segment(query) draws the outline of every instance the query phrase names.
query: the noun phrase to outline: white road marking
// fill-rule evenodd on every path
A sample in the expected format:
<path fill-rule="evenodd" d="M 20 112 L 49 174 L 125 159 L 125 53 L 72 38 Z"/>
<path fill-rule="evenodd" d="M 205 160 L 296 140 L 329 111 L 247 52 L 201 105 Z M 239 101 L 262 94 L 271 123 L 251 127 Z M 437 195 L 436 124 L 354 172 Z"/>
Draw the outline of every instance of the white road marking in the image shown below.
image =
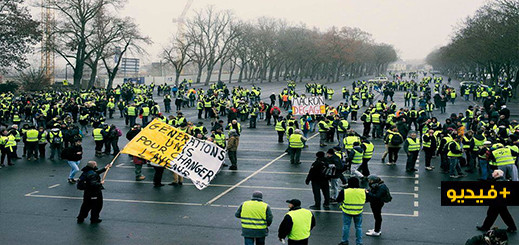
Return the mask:
<path fill-rule="evenodd" d="M 286 151 L 279 156 L 262 167 L 233 186 L 229 188 L 212 199 L 205 204 L 205 205 L 209 205 L 213 203 L 220 198 L 236 188 L 262 171 L 287 154 Z M 318 133 L 317 133 L 310 137 L 309 137 L 308 141 L 309 141 L 319 135 Z"/>
<path fill-rule="evenodd" d="M 418 185 L 419 184 L 419 180 L 415 180 L 415 185 Z"/>
<path fill-rule="evenodd" d="M 103 198 L 104 201 L 112 202 L 133 203 L 151 204 L 166 205 L 172 205 L 195 206 L 206 206 L 217 207 L 234 208 L 238 208 L 238 205 L 227 205 L 215 204 L 205 205 L 201 203 L 187 203 L 177 202 L 155 201 L 140 200 L 120 199 L 113 199 L 107 198 L 109 199 Z M 46 195 L 32 194 L 30 193 L 24 196 L 42 198 L 62 199 L 75 200 L 82 200 L 82 197 L 74 196 L 64 196 Z M 418 217 L 418 211 L 414 211 L 414 214 L 408 214 L 386 213 L 382 213 L 382 215 L 387 216 L 412 217 Z M 338 213 L 342 214 L 342 211 L 338 210 L 311 210 L 312 212 L 333 213 Z M 283 210 L 287 211 L 286 207 L 280 208 L 282 207 L 271 207 L 271 209 L 276 210 Z M 374 213 L 367 212 L 363 212 L 364 214 L 368 214 L 372 215 Z"/>
<path fill-rule="evenodd" d="M 418 207 L 419 206 L 419 202 L 418 201 L 414 201 L 414 207 Z"/>
<path fill-rule="evenodd" d="M 60 184 L 56 184 L 54 185 L 47 187 L 50 189 L 60 186 Z"/>
<path fill-rule="evenodd" d="M 237 188 L 258 189 L 262 189 L 283 190 L 288 190 L 307 191 L 311 191 L 311 188 L 306 188 L 288 187 L 266 186 L 259 186 L 245 185 L 241 185 L 236 187 Z M 105 182 L 129 183 L 151 184 L 154 182 L 150 181 L 144 181 L 124 180 L 120 180 L 106 179 Z M 211 184 L 207 187 L 232 187 L 235 185 L 221 184 Z M 398 195 L 415 195 L 415 193 L 403 192 L 393 192 L 392 190 L 391 194 Z M 183 185 L 191 186 L 195 186 L 191 183 L 183 183 Z"/>
<path fill-rule="evenodd" d="M 26 197 L 31 196 L 34 194 L 39 193 L 39 191 L 35 191 L 30 193 L 25 194 Z"/>
<path fill-rule="evenodd" d="M 419 187 L 417 186 L 415 186 L 414 189 L 415 192 L 418 192 L 419 191 Z"/>
<path fill-rule="evenodd" d="M 418 199 L 419 195 L 420 194 L 414 193 L 414 198 L 417 199 Z"/>

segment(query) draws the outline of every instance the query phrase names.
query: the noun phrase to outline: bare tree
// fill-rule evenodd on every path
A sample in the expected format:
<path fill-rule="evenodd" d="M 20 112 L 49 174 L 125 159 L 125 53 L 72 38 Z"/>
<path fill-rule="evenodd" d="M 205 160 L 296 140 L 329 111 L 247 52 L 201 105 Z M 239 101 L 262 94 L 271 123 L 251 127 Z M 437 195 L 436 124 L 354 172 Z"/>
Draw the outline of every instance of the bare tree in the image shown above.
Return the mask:
<path fill-rule="evenodd" d="M 230 49 L 231 42 L 236 38 L 238 33 L 233 23 L 233 15 L 230 10 L 224 11 L 218 11 L 213 7 L 211 6 L 201 11 L 197 12 L 195 16 L 187 22 L 187 29 L 186 38 L 191 44 L 188 55 L 198 66 L 198 70 L 197 82 L 200 82 L 202 69 L 206 68 L 206 79 L 204 84 L 208 86 L 215 65 L 222 60 L 226 56 Z"/>
<path fill-rule="evenodd" d="M 184 67 L 192 61 L 188 55 L 189 49 L 191 45 L 177 38 L 173 41 L 172 46 L 163 50 L 163 58 L 172 65 L 175 70 L 175 85 L 178 86 L 179 80 L 181 74 L 184 69 Z"/>

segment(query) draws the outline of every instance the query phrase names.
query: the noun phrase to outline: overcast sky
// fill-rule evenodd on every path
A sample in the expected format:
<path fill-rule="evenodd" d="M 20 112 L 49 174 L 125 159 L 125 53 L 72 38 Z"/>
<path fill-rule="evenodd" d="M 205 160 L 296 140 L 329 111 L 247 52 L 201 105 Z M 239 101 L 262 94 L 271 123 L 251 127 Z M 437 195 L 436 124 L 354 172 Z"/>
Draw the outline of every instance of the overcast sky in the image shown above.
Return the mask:
<path fill-rule="evenodd" d="M 400 58 L 407 59 L 422 59 L 433 49 L 447 43 L 454 27 L 458 24 L 467 16 L 472 14 L 488 0 L 194 0 L 189 12 L 188 17 L 198 10 L 212 4 L 219 9 L 232 9 L 238 18 L 245 20 L 251 20 L 263 16 L 281 18 L 293 24 L 304 23 L 309 27 L 317 27 L 324 31 L 333 26 L 340 27 L 344 26 L 357 27 L 372 34 L 376 41 L 392 44 L 398 50 Z M 140 26 L 143 33 L 148 35 L 155 43 L 148 48 L 149 56 L 144 63 L 158 61 L 160 51 L 168 42 L 176 31 L 176 24 L 172 22 L 172 18 L 178 18 L 188 0 L 129 0 L 125 8 L 121 11 L 121 15 L 133 17 Z"/>

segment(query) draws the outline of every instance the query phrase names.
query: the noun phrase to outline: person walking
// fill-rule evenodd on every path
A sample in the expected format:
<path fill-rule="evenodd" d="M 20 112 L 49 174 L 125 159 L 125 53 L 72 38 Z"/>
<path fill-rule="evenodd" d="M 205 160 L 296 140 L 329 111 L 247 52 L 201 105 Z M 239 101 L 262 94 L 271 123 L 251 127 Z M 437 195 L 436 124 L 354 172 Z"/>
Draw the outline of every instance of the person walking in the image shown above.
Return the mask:
<path fill-rule="evenodd" d="M 370 175 L 370 173 L 368 165 L 369 162 L 372 158 L 374 150 L 374 144 L 367 139 L 368 138 L 363 137 L 362 139 L 362 143 L 361 147 L 363 150 L 362 164 L 356 169 L 365 177 L 366 177 Z"/>
<path fill-rule="evenodd" d="M 343 224 L 342 237 L 341 241 L 338 245 L 348 245 L 349 234 L 352 218 L 355 224 L 356 238 L 356 245 L 362 245 L 362 219 L 363 207 L 366 201 L 366 190 L 360 187 L 359 181 L 356 177 L 352 177 L 348 179 L 348 184 L 347 188 L 341 191 L 337 199 L 340 204 L 340 207 L 343 213 Z"/>
<path fill-rule="evenodd" d="M 268 236 L 268 228 L 271 224 L 273 220 L 273 215 L 271 210 L 268 204 L 263 201 L 263 194 L 259 191 L 255 191 L 252 195 L 252 199 L 248 201 L 243 202 L 235 213 L 235 217 L 241 220 L 242 231 L 242 235 L 244 238 L 244 245 L 265 245 L 265 237 Z"/>
<path fill-rule="evenodd" d="M 105 180 L 101 180 L 100 174 L 104 172 L 112 166 L 112 164 L 108 164 L 103 168 L 99 170 L 97 167 L 97 161 L 89 161 L 86 166 L 82 169 L 82 174 L 79 180 L 78 189 L 84 190 L 83 201 L 80 211 L 79 215 L 77 217 L 77 223 L 80 224 L 84 222 L 84 220 L 90 212 L 90 220 L 92 224 L 99 223 L 103 221 L 98 218 L 103 206 L 103 197 L 102 192 L 104 181 Z"/>
<path fill-rule="evenodd" d="M 325 142 L 326 142 L 328 132 L 330 129 L 328 125 L 329 120 L 327 117 L 323 117 L 318 123 L 318 130 L 320 137 L 320 147 L 322 147 L 326 146 Z"/>
<path fill-rule="evenodd" d="M 501 217 L 504 223 L 508 226 L 507 231 L 511 233 L 517 232 L 517 227 L 514 220 L 509 211 L 506 204 L 496 203 L 498 204 L 493 204 L 489 205 L 486 218 L 481 226 L 477 226 L 476 228 L 481 231 L 488 231 L 493 225 L 498 216 L 502 216 Z M 492 181 L 506 181 L 503 170 L 497 169 L 492 173 Z"/>
<path fill-rule="evenodd" d="M 389 188 L 385 185 L 384 181 L 379 178 L 378 176 L 374 175 L 370 175 L 368 178 L 369 189 L 366 193 L 366 199 L 370 204 L 371 209 L 375 220 L 375 225 L 374 229 L 370 229 L 365 235 L 372 236 L 380 236 L 381 234 L 382 215 L 381 214 L 382 207 L 384 206 L 384 203 L 390 199 Z"/>
<path fill-rule="evenodd" d="M 302 149 L 304 146 L 307 140 L 303 135 L 302 131 L 300 129 L 296 129 L 293 134 L 290 135 L 289 140 L 290 164 L 300 164 L 300 158 Z"/>
<path fill-rule="evenodd" d="M 81 140 L 76 140 L 72 145 L 63 150 L 61 157 L 66 160 L 67 160 L 67 162 L 71 168 L 67 181 L 71 184 L 73 184 L 77 182 L 74 178 L 77 172 L 79 172 L 79 167 L 83 152 Z"/>
<path fill-rule="evenodd" d="M 387 144 L 389 158 L 388 163 L 385 164 L 389 166 L 396 165 L 396 161 L 398 160 L 398 152 L 399 152 L 401 148 L 401 144 L 403 143 L 403 137 L 399 132 L 397 127 L 393 126 L 391 130 L 387 132 L 385 139 L 385 144 Z"/>
<path fill-rule="evenodd" d="M 454 137 L 452 141 L 447 145 L 448 152 L 447 154 L 449 162 L 449 168 L 450 178 L 458 178 L 466 176 L 463 173 L 460 166 L 459 160 L 462 156 L 463 152 L 461 150 L 460 143 L 459 145 L 460 140 L 459 137 Z"/>
<path fill-rule="evenodd" d="M 420 140 L 421 139 L 417 138 L 417 133 L 413 131 L 404 143 L 404 151 L 405 151 L 407 155 L 406 172 L 414 172 L 418 170 L 415 167 L 416 162 L 418 158 L 420 150 Z"/>
<path fill-rule="evenodd" d="M 329 207 L 330 201 L 330 187 L 327 178 L 325 174 L 326 163 L 325 154 L 322 150 L 316 153 L 316 159 L 312 165 L 307 176 L 305 182 L 307 186 L 311 183 L 314 199 L 314 205 L 309 208 L 314 209 L 320 209 L 321 203 L 321 191 L 324 197 L 324 201 L 323 205 L 325 208 Z"/>
<path fill-rule="evenodd" d="M 231 167 L 230 165 L 229 170 L 237 170 L 237 151 L 239 144 L 239 136 L 235 129 L 233 129 L 229 131 L 229 137 L 227 146 L 227 150 L 229 158 L 231 162 Z"/>
<path fill-rule="evenodd" d="M 315 227 L 316 223 L 315 218 L 311 211 L 301 208 L 301 201 L 297 199 L 286 200 L 288 204 L 289 212 L 285 215 L 283 220 L 280 225 L 278 231 L 278 236 L 279 240 L 283 242 L 288 236 L 288 245 L 307 245 L 311 230 Z"/>

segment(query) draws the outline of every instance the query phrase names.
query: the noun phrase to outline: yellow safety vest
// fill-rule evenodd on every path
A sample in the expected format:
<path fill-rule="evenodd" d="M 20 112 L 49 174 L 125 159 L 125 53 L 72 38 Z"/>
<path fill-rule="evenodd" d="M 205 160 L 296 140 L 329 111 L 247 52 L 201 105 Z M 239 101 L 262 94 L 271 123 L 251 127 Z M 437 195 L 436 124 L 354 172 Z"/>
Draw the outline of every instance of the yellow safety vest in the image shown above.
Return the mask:
<path fill-rule="evenodd" d="M 27 131 L 26 136 L 27 136 L 26 141 L 29 142 L 36 142 L 38 141 L 38 137 L 39 133 L 36 129 L 31 129 Z"/>
<path fill-rule="evenodd" d="M 365 189 L 359 188 L 348 188 L 344 190 L 344 200 L 341 204 L 340 207 L 342 211 L 346 214 L 351 215 L 358 215 L 362 213 L 363 212 L 363 208 L 366 200 L 366 196 Z"/>
<path fill-rule="evenodd" d="M 142 109 L 143 111 L 142 116 L 145 117 L 149 116 L 150 110 L 150 108 L 148 107 L 143 107 Z"/>
<path fill-rule="evenodd" d="M 369 142 L 370 143 L 362 143 L 365 145 L 366 149 L 364 150 L 363 157 L 365 159 L 371 159 L 373 154 L 374 148 L 374 147 L 373 143 Z"/>
<path fill-rule="evenodd" d="M 450 157 L 462 157 L 462 153 L 456 154 L 451 151 L 450 152 L 450 148 L 449 150 L 447 156 Z M 450 144 L 455 144 L 457 150 L 461 150 L 460 146 L 457 142 L 453 141 L 451 141 L 447 146 L 449 149 L 450 147 Z"/>
<path fill-rule="evenodd" d="M 371 122 L 374 123 L 379 124 L 380 122 L 380 114 L 378 113 L 374 113 L 376 114 L 372 114 L 371 117 Z"/>
<path fill-rule="evenodd" d="M 267 229 L 266 212 L 268 205 L 261 201 L 250 200 L 243 203 L 240 216 L 242 228 L 253 229 Z"/>
<path fill-rule="evenodd" d="M 225 135 L 223 133 L 221 134 L 217 134 L 213 135 L 215 136 L 214 140 L 217 145 L 221 147 L 225 148 L 226 143 L 225 139 Z"/>
<path fill-rule="evenodd" d="M 303 136 L 299 134 L 295 134 L 295 133 L 291 135 L 289 139 L 289 147 L 292 148 L 303 148 L 304 146 L 304 142 L 303 144 L 302 138 Z"/>
<path fill-rule="evenodd" d="M 325 121 L 319 121 L 319 130 L 317 131 L 322 132 L 327 132 L 329 128 L 329 127 Z M 320 126 L 321 125 L 323 126 Z M 323 128 L 325 129 L 322 129 Z"/>
<path fill-rule="evenodd" d="M 127 108 L 128 117 L 129 116 L 136 116 L 136 112 L 135 109 L 137 109 L 133 106 L 131 106 Z"/>
<path fill-rule="evenodd" d="M 292 229 L 288 237 L 291 240 L 297 241 L 307 239 L 310 235 L 311 226 L 312 218 L 312 214 L 309 210 L 301 208 L 302 209 L 293 210 L 288 212 L 287 214 L 291 217 L 293 225 L 292 224 Z"/>
<path fill-rule="evenodd" d="M 352 161 L 353 164 L 361 164 L 362 162 L 363 156 L 363 152 L 360 152 L 355 149 L 353 149 L 354 153 L 354 155 Z"/>
<path fill-rule="evenodd" d="M 285 131 L 282 125 L 283 121 L 280 120 L 276 122 L 275 129 L 277 131 Z"/>
<path fill-rule="evenodd" d="M 511 152 L 510 148 L 504 147 L 505 148 L 500 148 L 492 151 L 492 153 L 497 162 L 493 163 L 491 164 L 497 166 L 511 165 L 515 164 L 515 162 L 511 153 Z"/>
<path fill-rule="evenodd" d="M 93 130 L 93 134 L 95 142 L 96 141 L 102 141 L 103 139 L 103 135 L 101 133 L 102 129 L 101 128 L 97 128 Z"/>
<path fill-rule="evenodd" d="M 354 142 L 360 142 L 360 138 L 357 136 L 347 136 L 343 141 L 346 150 L 352 150 Z"/>
<path fill-rule="evenodd" d="M 417 138 L 415 140 L 414 142 L 412 138 L 408 138 L 407 140 L 409 145 L 408 147 L 408 151 L 419 151 L 420 149 L 420 140 L 421 139 Z"/>

